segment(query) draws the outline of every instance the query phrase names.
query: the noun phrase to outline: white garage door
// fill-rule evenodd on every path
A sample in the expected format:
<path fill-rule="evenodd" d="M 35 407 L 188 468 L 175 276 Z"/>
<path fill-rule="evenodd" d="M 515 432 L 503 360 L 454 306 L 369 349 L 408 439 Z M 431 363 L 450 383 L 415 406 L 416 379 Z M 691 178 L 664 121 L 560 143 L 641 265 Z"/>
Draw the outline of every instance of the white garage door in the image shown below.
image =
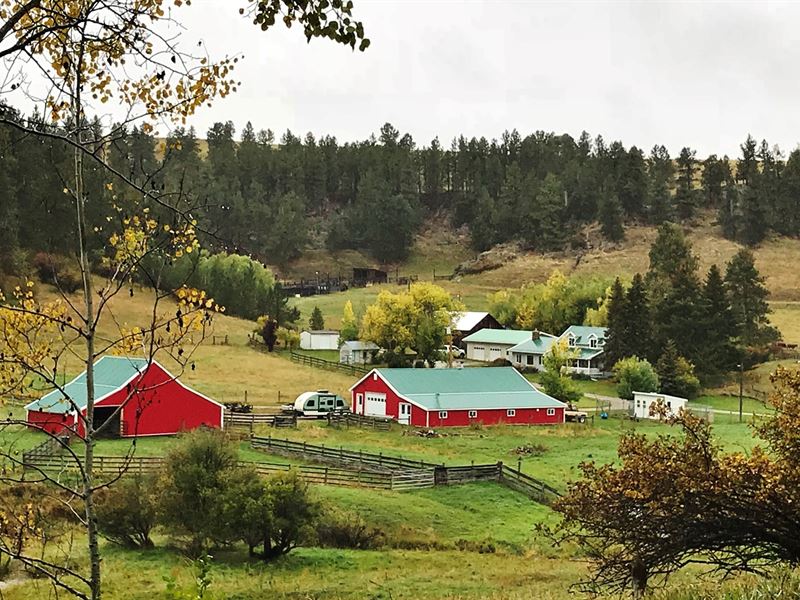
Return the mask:
<path fill-rule="evenodd" d="M 474 359 L 472 360 L 483 361 L 485 356 L 484 346 L 470 345 L 471 351 L 471 356 L 468 357 Z"/>
<path fill-rule="evenodd" d="M 381 393 L 365 392 L 365 414 L 371 416 L 386 416 L 386 395 Z"/>
<path fill-rule="evenodd" d="M 496 359 L 501 358 L 503 354 L 503 349 L 498 347 L 489 347 L 489 354 L 488 361 L 492 361 Z"/>

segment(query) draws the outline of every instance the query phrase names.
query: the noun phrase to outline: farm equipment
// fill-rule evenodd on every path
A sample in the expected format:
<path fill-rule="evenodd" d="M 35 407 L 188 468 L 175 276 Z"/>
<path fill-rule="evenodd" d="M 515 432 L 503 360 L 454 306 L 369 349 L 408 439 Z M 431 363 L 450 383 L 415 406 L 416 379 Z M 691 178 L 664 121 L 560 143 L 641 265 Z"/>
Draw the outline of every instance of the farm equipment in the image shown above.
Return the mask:
<path fill-rule="evenodd" d="M 566 422 L 572 422 L 585 423 L 587 419 L 587 413 L 583 411 L 578 410 L 572 403 L 569 403 L 564 413 Z"/>

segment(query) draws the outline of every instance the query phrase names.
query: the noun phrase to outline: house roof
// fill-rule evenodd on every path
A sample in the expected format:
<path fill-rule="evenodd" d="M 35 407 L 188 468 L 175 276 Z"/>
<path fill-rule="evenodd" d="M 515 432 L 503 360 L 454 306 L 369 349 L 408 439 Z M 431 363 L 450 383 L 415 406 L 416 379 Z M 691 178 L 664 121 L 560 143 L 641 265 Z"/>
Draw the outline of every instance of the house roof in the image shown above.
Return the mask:
<path fill-rule="evenodd" d="M 634 397 L 644 397 L 649 398 L 656 399 L 660 398 L 665 400 L 676 401 L 684 403 L 688 402 L 688 399 L 684 398 L 656 392 L 642 392 L 634 391 L 633 393 Z"/>
<path fill-rule="evenodd" d="M 461 331 L 470 331 L 481 322 L 480 321 L 489 316 L 489 312 L 469 311 L 465 311 L 457 314 L 453 321 L 452 326 L 454 330 Z"/>
<path fill-rule="evenodd" d="M 590 336 L 594 335 L 598 340 L 605 339 L 607 328 L 603 327 L 599 327 L 576 325 L 572 325 L 565 330 L 561 335 L 560 338 L 564 338 L 568 337 L 570 333 L 574 335 L 576 340 L 576 345 L 588 345 Z"/>
<path fill-rule="evenodd" d="M 147 369 L 149 363 L 147 359 L 113 356 L 103 356 L 94 363 L 94 397 L 96 401 L 118 390 Z M 62 390 L 55 390 L 28 404 L 25 408 L 29 410 L 62 414 L 72 412 L 74 408 L 73 404 L 81 409 L 85 408 L 88 402 L 87 397 L 86 370 L 77 377 L 63 386 Z M 65 394 L 71 401 L 67 400 Z"/>
<path fill-rule="evenodd" d="M 352 350 L 378 350 L 379 346 L 372 342 L 365 342 L 358 340 L 352 340 L 343 342 L 342 346 L 346 346 Z"/>
<path fill-rule="evenodd" d="M 531 331 L 500 329 L 494 329 L 484 328 L 462 339 L 463 342 L 481 343 L 489 343 L 515 345 L 521 343 L 527 339 L 530 339 L 532 335 Z"/>
<path fill-rule="evenodd" d="M 398 395 L 428 411 L 445 410 L 541 408 L 564 407 L 562 403 L 538 390 L 514 368 L 508 367 L 493 368 L 433 369 L 375 369 L 359 381 L 356 385 L 376 372 Z"/>
<path fill-rule="evenodd" d="M 540 332 L 539 338 L 535 340 L 531 337 L 509 349 L 509 352 L 532 354 L 544 354 L 550 349 L 553 343 L 557 338 L 550 334 Z"/>

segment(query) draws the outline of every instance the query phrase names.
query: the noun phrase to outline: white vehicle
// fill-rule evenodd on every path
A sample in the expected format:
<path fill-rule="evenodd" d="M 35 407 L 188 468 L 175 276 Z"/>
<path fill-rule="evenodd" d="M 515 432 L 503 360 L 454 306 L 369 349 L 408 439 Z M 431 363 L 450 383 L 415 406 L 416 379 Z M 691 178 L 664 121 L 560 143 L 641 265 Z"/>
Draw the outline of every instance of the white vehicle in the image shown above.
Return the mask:
<path fill-rule="evenodd" d="M 347 408 L 344 398 L 335 394 L 331 393 L 327 390 L 320 390 L 312 392 L 302 392 L 296 399 L 293 404 L 283 407 L 285 411 L 294 413 L 299 416 L 314 417 L 324 417 L 330 412 L 336 410 L 343 410 Z"/>
<path fill-rule="evenodd" d="M 440 351 L 446 361 L 449 353 L 452 353 L 452 357 L 456 359 L 464 358 L 465 354 L 465 350 L 456 346 L 449 346 L 441 347 Z"/>

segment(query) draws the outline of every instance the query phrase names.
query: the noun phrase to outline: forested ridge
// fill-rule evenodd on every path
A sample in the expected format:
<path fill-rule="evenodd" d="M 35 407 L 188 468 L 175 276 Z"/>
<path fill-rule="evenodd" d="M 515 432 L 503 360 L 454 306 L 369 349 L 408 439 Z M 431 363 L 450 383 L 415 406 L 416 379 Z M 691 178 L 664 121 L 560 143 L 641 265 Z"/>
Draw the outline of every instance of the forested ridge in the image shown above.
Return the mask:
<path fill-rule="evenodd" d="M 789 236 L 800 235 L 800 149 L 787 156 L 748 135 L 737 158 L 713 155 L 701 161 L 688 146 L 673 158 L 663 145 L 645 151 L 584 133 L 578 138 L 539 131 L 524 137 L 514 130 L 492 140 L 460 137 L 445 147 L 437 138 L 423 146 L 387 122 L 376 135 L 357 143 L 339 143 L 335 137 L 256 131 L 249 121 L 240 132 L 229 122 L 215 124 L 206 132 L 207 152 L 201 152 L 201 141 L 194 129 L 176 129 L 163 141 L 137 128 L 121 128 L 111 135 L 95 122 L 98 149 L 121 175 L 143 186 L 195 200 L 193 213 L 209 249 L 250 255 L 267 264 L 284 265 L 309 246 L 364 250 L 383 263 L 405 259 L 426 214 L 447 214 L 454 226 L 468 226 L 474 248 L 481 251 L 501 242 L 517 241 L 530 250 L 555 250 L 584 243 L 576 233 L 581 224 L 599 220 L 604 237 L 616 242 L 624 238 L 627 223 L 691 222 L 698 211 L 716 211 L 724 236 L 754 246 L 772 232 Z M 22 135 L 11 126 L 0 127 L 0 253 L 6 270 L 12 269 L 19 250 L 68 253 L 74 221 L 64 182 L 72 157 L 65 145 L 57 140 Z M 87 173 L 91 225 L 100 233 L 108 215 L 125 202 L 127 192 L 97 165 Z M 6 107 L 4 112 L 44 130 L 54 128 L 35 115 L 27 117 Z M 95 237 L 95 253 L 103 253 L 103 235 Z"/>

